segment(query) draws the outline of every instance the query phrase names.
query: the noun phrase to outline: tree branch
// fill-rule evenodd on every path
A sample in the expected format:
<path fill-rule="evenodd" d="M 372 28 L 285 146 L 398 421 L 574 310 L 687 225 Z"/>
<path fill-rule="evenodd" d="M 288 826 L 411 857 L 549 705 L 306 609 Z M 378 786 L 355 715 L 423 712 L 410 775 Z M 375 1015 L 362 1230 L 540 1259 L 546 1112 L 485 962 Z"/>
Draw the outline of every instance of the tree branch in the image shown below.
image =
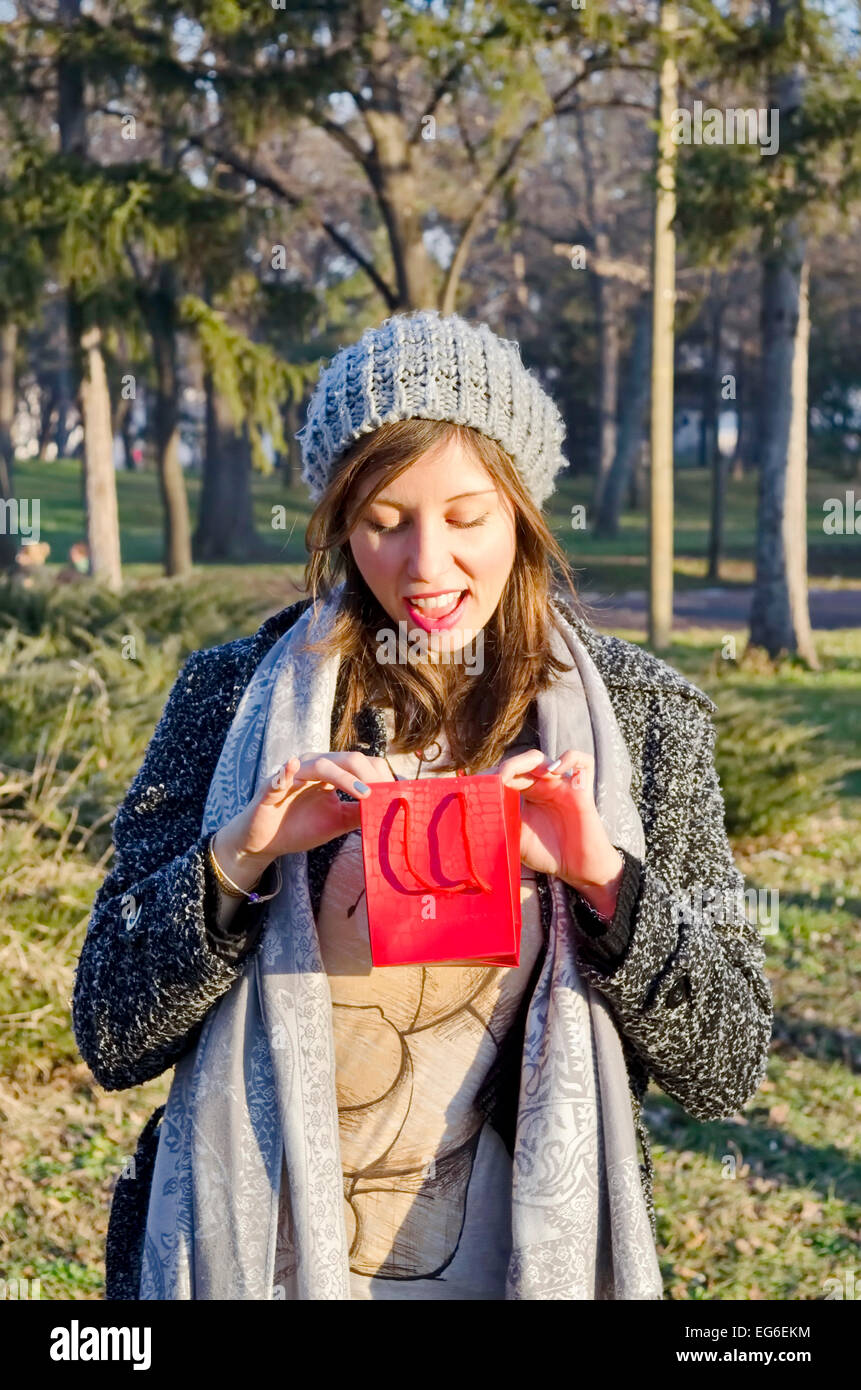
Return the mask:
<path fill-rule="evenodd" d="M 415 124 L 413 131 L 408 137 L 408 144 L 412 145 L 418 142 L 421 135 L 423 121 L 429 116 L 433 114 L 445 95 L 453 89 L 452 83 L 464 66 L 464 60 L 459 59 L 442 78 L 432 93 L 427 104 Z"/>
<path fill-rule="evenodd" d="M 349 132 L 330 118 L 322 116 L 312 110 L 308 110 L 306 114 L 309 120 L 338 142 L 367 175 L 368 171 L 368 161 L 370 152 L 363 149 Z"/>
<path fill-rule="evenodd" d="M 153 120 L 153 125 L 163 133 L 173 134 L 212 158 L 222 162 L 303 213 L 312 225 L 324 232 L 337 246 L 340 251 L 350 257 L 368 276 L 383 298 L 389 310 L 394 311 L 397 302 L 395 294 L 382 277 L 372 262 L 330 221 L 322 216 L 308 201 L 307 196 L 291 188 L 272 158 L 259 151 L 256 156 L 242 154 L 229 145 L 213 142 L 209 131 L 199 135 L 177 126 Z M 118 118 L 123 114 L 104 107 L 93 108 Z"/>

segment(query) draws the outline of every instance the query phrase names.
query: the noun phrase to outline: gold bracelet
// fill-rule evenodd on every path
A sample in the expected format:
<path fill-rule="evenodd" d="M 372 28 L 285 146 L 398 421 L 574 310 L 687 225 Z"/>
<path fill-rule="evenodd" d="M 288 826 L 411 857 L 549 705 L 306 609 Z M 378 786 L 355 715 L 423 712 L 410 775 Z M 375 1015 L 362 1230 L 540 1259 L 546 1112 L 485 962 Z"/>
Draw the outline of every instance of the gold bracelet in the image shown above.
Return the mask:
<path fill-rule="evenodd" d="M 272 894 L 260 895 L 255 891 L 263 875 L 258 876 L 252 889 L 248 891 L 241 889 L 228 877 L 219 864 L 215 856 L 213 847 L 214 835 L 209 840 L 209 859 L 218 884 L 225 894 L 234 898 L 245 899 L 252 903 L 264 902 L 274 898 L 280 891 L 282 884 L 280 865 L 276 861 L 277 885 Z"/>

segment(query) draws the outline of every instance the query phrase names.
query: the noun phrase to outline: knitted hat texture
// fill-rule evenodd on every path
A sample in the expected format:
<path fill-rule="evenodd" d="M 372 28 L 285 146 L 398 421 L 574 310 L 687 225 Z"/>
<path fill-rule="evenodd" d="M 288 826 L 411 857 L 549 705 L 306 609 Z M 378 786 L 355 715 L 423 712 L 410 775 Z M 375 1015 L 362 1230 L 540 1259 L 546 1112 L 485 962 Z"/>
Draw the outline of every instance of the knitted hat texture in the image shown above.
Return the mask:
<path fill-rule="evenodd" d="M 471 324 L 459 316 L 428 309 L 393 315 L 377 327 L 367 329 L 358 341 L 341 349 L 321 373 L 309 404 L 305 424 L 295 437 L 301 444 L 304 477 L 315 503 L 324 492 L 339 457 L 355 440 L 385 423 L 412 418 L 443 420 L 472 427 L 498 442 L 508 452 L 537 506 L 541 506 L 554 490 L 554 478 L 568 463 L 561 450 L 566 428 L 556 405 L 521 359 L 518 343 L 498 336 L 484 323 Z"/>

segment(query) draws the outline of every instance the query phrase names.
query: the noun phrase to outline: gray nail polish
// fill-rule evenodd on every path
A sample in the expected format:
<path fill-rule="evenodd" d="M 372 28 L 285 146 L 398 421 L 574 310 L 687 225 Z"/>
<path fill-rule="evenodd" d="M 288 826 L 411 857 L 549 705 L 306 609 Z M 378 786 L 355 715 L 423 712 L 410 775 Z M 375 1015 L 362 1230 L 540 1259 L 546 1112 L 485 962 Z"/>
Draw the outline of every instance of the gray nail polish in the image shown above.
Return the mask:
<path fill-rule="evenodd" d="M 354 788 L 362 794 L 370 792 L 370 788 L 360 780 L 354 780 Z"/>

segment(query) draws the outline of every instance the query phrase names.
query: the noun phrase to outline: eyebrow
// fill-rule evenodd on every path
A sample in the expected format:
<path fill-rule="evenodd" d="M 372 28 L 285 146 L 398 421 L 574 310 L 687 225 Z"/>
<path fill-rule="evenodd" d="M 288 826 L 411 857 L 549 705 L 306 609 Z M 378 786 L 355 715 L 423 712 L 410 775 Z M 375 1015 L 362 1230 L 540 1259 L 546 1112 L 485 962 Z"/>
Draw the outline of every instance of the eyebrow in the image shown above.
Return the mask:
<path fill-rule="evenodd" d="M 446 499 L 446 503 L 463 498 L 485 495 L 496 492 L 497 488 L 491 488 L 472 492 L 465 492 Z M 390 506 L 399 510 L 404 509 L 405 504 L 401 504 L 386 498 L 380 497 L 376 497 L 373 502 Z"/>

